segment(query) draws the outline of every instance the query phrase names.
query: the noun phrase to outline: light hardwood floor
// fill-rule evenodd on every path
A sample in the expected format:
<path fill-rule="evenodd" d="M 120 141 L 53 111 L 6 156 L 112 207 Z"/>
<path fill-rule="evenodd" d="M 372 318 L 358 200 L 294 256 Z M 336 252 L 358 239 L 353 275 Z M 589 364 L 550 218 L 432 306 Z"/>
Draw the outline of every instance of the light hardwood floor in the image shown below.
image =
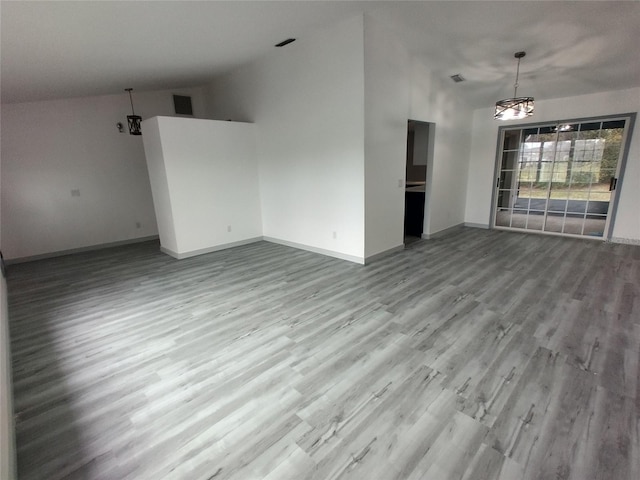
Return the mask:
<path fill-rule="evenodd" d="M 510 479 L 637 480 L 640 476 L 639 428 L 640 398 L 640 247 L 506 232 L 464 229 L 442 238 L 422 242 L 365 266 L 264 242 L 178 261 L 160 253 L 154 242 L 11 266 L 8 275 L 19 473 L 21 480 L 96 479 L 279 480 L 328 479 L 390 480 L 395 479 L 471 480 Z"/>

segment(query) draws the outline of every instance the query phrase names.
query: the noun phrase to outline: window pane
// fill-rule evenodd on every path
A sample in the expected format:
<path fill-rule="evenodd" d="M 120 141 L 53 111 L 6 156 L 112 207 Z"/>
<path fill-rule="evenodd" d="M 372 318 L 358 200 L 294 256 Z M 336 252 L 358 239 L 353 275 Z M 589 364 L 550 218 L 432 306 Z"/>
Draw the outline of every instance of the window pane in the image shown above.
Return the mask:
<path fill-rule="evenodd" d="M 527 220 L 527 211 L 519 209 L 514 209 L 511 220 L 512 224 L 511 223 L 512 228 L 525 228 Z"/>
<path fill-rule="evenodd" d="M 569 200 L 567 203 L 567 212 L 574 214 L 578 214 L 581 216 L 583 216 L 586 210 L 587 204 L 586 197 L 589 192 L 575 192 L 577 197 L 578 193 L 584 194 L 584 199 L 579 199 Z"/>
<path fill-rule="evenodd" d="M 588 215 L 606 215 L 608 211 L 609 205 L 609 201 L 607 200 L 602 201 L 598 200 L 591 200 L 591 199 L 587 202 L 585 202 L 586 206 L 586 211 Z"/>
<path fill-rule="evenodd" d="M 509 209 L 499 208 L 496 213 L 496 223 L 495 221 L 496 226 L 510 226 L 510 221 L 511 215 Z"/>
<path fill-rule="evenodd" d="M 530 181 L 523 183 L 519 183 L 517 193 L 516 206 L 519 208 L 529 208 L 528 206 L 531 195 L 532 190 Z"/>
<path fill-rule="evenodd" d="M 606 216 L 590 216 L 585 220 L 584 231 L 583 235 L 591 236 L 602 237 L 604 233 L 604 229 L 606 224 Z"/>
<path fill-rule="evenodd" d="M 498 204 L 497 206 L 501 208 L 511 208 L 512 206 L 512 202 L 513 192 L 510 190 L 499 190 L 498 193 Z"/>
<path fill-rule="evenodd" d="M 577 235 L 582 235 L 582 229 L 584 221 L 584 216 L 576 214 L 567 214 L 565 220 L 563 232 L 568 234 Z"/>
<path fill-rule="evenodd" d="M 611 193 L 608 189 L 608 184 L 607 186 L 607 190 L 599 188 L 591 191 L 589 195 L 589 203 L 600 202 L 608 205 L 611 199 Z M 595 185 L 600 187 L 603 185 Z"/>
<path fill-rule="evenodd" d="M 552 190 L 561 190 L 565 188 L 568 183 L 570 178 L 569 171 L 569 162 L 556 160 L 555 164 L 553 165 L 552 182 Z"/>
<path fill-rule="evenodd" d="M 511 189 L 515 176 L 516 172 L 513 170 L 504 170 L 500 172 L 499 185 L 499 189 Z"/>
<path fill-rule="evenodd" d="M 530 199 L 530 203 L 529 210 L 539 211 L 540 212 L 544 212 L 546 209 L 547 199 L 545 194 L 545 197 L 538 198 L 534 198 L 533 195 Z"/>
<path fill-rule="evenodd" d="M 503 151 L 512 150 L 518 150 L 519 144 L 520 134 L 520 130 L 509 130 L 504 132 L 504 136 Z"/>
<path fill-rule="evenodd" d="M 564 212 L 558 213 L 549 212 L 546 219 L 545 226 L 545 231 L 557 233 L 561 233 L 563 228 L 564 218 Z"/>
<path fill-rule="evenodd" d="M 592 122 L 588 123 L 584 123 L 580 124 L 580 130 L 581 132 L 592 131 L 597 131 L 601 129 L 602 123 L 600 122 Z"/>
<path fill-rule="evenodd" d="M 545 216 L 543 211 L 530 210 L 527 221 L 527 229 L 532 230 L 542 230 Z"/>
<path fill-rule="evenodd" d="M 537 159 L 536 161 L 526 162 L 521 161 L 519 170 L 518 175 L 518 180 L 521 182 L 535 182 L 537 178 Z"/>
<path fill-rule="evenodd" d="M 625 125 L 625 120 L 615 120 L 613 121 L 606 121 L 602 123 L 602 129 L 623 129 Z"/>
<path fill-rule="evenodd" d="M 503 153 L 502 163 L 501 168 L 503 170 L 515 170 L 518 159 L 518 151 L 509 151 Z"/>
<path fill-rule="evenodd" d="M 564 215 L 565 210 L 567 206 L 567 200 L 551 199 L 548 202 L 548 211 L 551 213 L 555 213 Z"/>

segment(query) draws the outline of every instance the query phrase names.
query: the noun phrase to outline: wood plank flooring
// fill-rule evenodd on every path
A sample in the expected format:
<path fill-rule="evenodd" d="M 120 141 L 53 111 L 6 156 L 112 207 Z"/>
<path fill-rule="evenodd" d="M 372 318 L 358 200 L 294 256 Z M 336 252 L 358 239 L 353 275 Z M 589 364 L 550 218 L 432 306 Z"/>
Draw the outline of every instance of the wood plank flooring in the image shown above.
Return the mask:
<path fill-rule="evenodd" d="M 153 242 L 11 266 L 8 273 L 19 476 L 20 480 L 169 479 L 207 480 L 398 479 L 472 480 L 511 479 L 635 480 L 640 478 L 640 247 L 591 241 L 462 228 L 443 238 L 417 242 L 366 267 L 265 242 L 178 261 L 161 253 Z"/>

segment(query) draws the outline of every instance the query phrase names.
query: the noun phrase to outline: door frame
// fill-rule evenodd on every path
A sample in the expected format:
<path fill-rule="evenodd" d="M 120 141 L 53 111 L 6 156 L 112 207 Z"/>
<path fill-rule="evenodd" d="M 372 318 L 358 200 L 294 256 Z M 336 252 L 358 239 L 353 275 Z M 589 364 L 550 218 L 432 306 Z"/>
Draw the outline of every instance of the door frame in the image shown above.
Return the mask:
<path fill-rule="evenodd" d="M 542 234 L 605 241 L 609 241 L 613 232 L 619 197 L 619 193 L 623 184 L 625 170 L 637 114 L 635 111 L 627 113 L 546 121 L 498 126 L 498 131 L 494 167 L 491 207 L 489 229 L 520 231 L 530 233 Z M 534 230 L 530 230 L 496 226 L 496 209 L 498 198 L 498 183 L 500 175 L 502 145 L 504 141 L 504 134 L 505 130 L 521 129 L 575 123 L 586 123 L 598 121 L 609 121 L 612 120 L 626 120 L 626 126 L 622 141 L 623 151 L 617 167 L 617 182 L 607 217 L 605 228 L 602 237 L 593 237 L 585 235 L 580 235 Z"/>
<path fill-rule="evenodd" d="M 409 123 L 413 122 L 417 124 L 426 125 L 428 133 L 427 144 L 425 191 L 424 211 L 423 222 L 423 228 L 422 239 L 429 239 L 431 212 L 431 204 L 430 200 L 433 183 L 433 170 L 436 124 L 437 123 L 418 119 L 412 117 L 407 119 L 407 135 L 409 128 Z M 403 206 L 403 220 L 406 214 L 405 208 Z M 406 163 L 407 152 L 405 152 L 405 161 Z M 406 184 L 406 177 L 405 179 L 405 186 Z"/>

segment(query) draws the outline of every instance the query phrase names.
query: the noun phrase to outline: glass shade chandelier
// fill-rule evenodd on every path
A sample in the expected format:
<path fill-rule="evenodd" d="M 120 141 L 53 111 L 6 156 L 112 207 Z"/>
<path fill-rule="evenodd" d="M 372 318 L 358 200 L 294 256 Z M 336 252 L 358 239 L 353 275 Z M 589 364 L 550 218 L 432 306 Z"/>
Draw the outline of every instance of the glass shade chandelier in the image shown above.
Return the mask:
<path fill-rule="evenodd" d="M 527 54 L 523 51 L 519 52 L 516 52 L 514 56 L 518 59 L 516 79 L 514 86 L 514 97 L 505 99 L 496 102 L 494 119 L 501 120 L 507 120 L 522 119 L 531 116 L 534 110 L 534 97 L 517 97 L 517 91 L 518 87 L 520 60 Z"/>
<path fill-rule="evenodd" d="M 142 118 L 135 114 L 133 105 L 131 91 L 134 89 L 130 88 L 125 89 L 129 94 L 130 100 L 132 108 L 132 115 L 127 115 L 128 126 L 130 135 L 141 135 L 141 122 Z"/>

